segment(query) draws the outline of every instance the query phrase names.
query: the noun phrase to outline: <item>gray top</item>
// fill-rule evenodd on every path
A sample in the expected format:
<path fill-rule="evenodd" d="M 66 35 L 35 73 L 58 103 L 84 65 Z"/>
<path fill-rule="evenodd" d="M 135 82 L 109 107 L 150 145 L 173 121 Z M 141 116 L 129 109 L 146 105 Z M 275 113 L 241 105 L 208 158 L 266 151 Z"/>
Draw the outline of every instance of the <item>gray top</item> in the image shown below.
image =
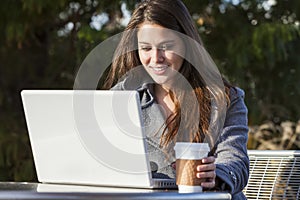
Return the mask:
<path fill-rule="evenodd" d="M 249 174 L 249 159 L 247 153 L 248 125 L 247 116 L 247 108 L 244 102 L 244 92 L 238 88 L 232 88 L 230 92 L 230 97 L 231 103 L 227 110 L 224 126 L 217 142 L 211 153 L 216 156 L 216 171 L 218 183 L 216 189 L 224 191 L 229 191 L 232 195 L 232 199 L 247 199 L 242 192 L 247 183 Z M 171 166 L 175 159 L 173 147 L 175 143 L 171 143 L 168 147 L 161 148 L 159 144 L 161 135 L 164 125 L 165 119 L 162 108 L 156 102 L 153 95 L 153 89 L 151 84 L 142 84 L 142 86 L 136 88 L 128 87 L 125 79 L 117 84 L 111 89 L 116 90 L 137 90 L 140 95 L 143 119 L 146 135 L 153 176 L 163 178 L 175 178 L 175 171 Z"/>

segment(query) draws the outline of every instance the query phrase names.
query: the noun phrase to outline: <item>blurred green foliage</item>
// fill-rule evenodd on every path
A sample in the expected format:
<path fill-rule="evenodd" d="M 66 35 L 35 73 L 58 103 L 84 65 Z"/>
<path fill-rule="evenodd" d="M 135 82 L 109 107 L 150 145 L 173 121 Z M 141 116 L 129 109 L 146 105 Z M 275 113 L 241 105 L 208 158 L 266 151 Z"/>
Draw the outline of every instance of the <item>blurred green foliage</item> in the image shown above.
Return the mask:
<path fill-rule="evenodd" d="M 34 181 L 36 179 L 22 106 L 20 99 L 20 90 L 28 88 L 45 88 L 72 89 L 74 78 L 80 65 L 89 52 L 106 38 L 122 31 L 124 27 L 122 20 L 126 13 L 124 5 L 129 13 L 138 1 L 128 0 L 47 0 L 40 1 L 31 0 L 2 0 L 0 8 L 0 135 L 0 180 Z M 242 0 L 238 1 L 222 0 L 183 0 L 191 12 L 204 43 L 220 70 L 232 83 L 241 87 L 246 91 L 246 100 L 249 110 L 249 124 L 258 124 L 268 120 L 278 123 L 283 120 L 298 121 L 300 113 L 299 99 L 300 93 L 300 34 L 299 29 L 300 1 L 294 0 L 271 1 L 263 0 Z"/>

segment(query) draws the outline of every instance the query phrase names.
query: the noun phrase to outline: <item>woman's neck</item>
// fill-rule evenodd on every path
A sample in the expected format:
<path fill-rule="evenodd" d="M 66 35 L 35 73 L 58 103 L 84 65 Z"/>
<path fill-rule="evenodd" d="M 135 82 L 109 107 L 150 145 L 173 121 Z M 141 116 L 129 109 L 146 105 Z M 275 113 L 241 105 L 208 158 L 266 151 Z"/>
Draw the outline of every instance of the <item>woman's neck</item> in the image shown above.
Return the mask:
<path fill-rule="evenodd" d="M 165 87 L 161 85 L 156 84 L 154 88 L 154 92 L 155 98 L 158 104 L 162 106 L 164 110 L 166 117 L 168 117 L 173 113 L 175 109 L 175 105 L 172 99 L 171 98 L 169 91 L 169 88 Z"/>

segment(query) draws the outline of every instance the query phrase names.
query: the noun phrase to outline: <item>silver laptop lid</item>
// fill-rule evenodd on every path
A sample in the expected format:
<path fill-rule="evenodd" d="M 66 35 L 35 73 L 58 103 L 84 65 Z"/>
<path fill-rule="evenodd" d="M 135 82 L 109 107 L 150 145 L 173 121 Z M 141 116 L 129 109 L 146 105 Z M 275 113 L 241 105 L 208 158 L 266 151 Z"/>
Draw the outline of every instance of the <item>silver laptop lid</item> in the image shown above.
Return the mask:
<path fill-rule="evenodd" d="M 24 90 L 21 94 L 31 143 L 38 178 L 39 182 L 78 184 L 85 184 L 128 187 L 152 187 L 151 172 L 146 152 L 146 146 L 144 138 L 143 128 L 141 124 L 139 100 L 137 91 L 100 91 L 68 90 Z"/>

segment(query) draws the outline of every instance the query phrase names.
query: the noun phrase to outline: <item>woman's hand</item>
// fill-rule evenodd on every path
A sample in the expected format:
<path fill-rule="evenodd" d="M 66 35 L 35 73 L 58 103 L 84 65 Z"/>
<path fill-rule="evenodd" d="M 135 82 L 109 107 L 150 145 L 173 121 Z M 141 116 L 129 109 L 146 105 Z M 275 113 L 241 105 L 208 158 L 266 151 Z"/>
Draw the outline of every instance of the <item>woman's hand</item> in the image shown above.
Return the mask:
<path fill-rule="evenodd" d="M 196 177 L 198 178 L 205 179 L 206 181 L 201 183 L 201 186 L 205 188 L 213 188 L 215 185 L 216 171 L 215 173 L 216 165 L 214 164 L 215 160 L 215 157 L 211 156 L 207 157 L 202 159 L 202 164 L 197 166 L 197 172 Z"/>

